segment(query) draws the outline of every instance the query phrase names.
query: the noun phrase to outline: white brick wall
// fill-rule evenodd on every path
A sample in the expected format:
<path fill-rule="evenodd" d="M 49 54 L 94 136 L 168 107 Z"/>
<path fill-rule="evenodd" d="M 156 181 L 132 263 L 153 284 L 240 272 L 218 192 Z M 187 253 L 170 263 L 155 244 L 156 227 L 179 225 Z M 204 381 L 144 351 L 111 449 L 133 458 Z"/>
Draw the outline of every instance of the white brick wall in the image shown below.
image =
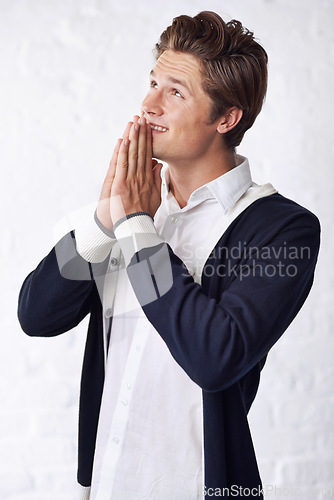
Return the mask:
<path fill-rule="evenodd" d="M 239 152 L 250 158 L 256 182 L 272 182 L 279 191 L 313 210 L 321 219 L 323 231 L 322 249 L 314 288 L 302 312 L 269 355 L 258 396 L 250 415 L 255 445 L 264 483 L 267 487 L 267 497 L 325 498 L 326 488 L 334 488 L 334 429 L 333 302 L 334 278 L 331 263 L 331 247 L 334 243 L 333 220 L 333 142 L 334 35 L 333 31 L 334 3 L 330 0 L 252 0 L 207 0 L 132 1 L 94 0 L 16 0 L 12 2 L 0 0 L 0 111 L 1 217 L 0 416 L 0 500 L 75 500 L 77 412 L 80 370 L 85 338 L 86 322 L 68 334 L 52 339 L 32 339 L 22 333 L 16 318 L 17 295 L 22 281 L 53 245 L 52 232 L 54 224 L 69 212 L 96 199 L 115 141 L 132 115 L 139 112 L 141 99 L 146 92 L 154 42 L 173 17 L 182 13 L 193 15 L 204 9 L 216 10 L 227 18 L 235 17 L 255 32 L 268 51 L 270 59 L 270 84 L 266 105 L 254 128 L 247 133 Z"/>

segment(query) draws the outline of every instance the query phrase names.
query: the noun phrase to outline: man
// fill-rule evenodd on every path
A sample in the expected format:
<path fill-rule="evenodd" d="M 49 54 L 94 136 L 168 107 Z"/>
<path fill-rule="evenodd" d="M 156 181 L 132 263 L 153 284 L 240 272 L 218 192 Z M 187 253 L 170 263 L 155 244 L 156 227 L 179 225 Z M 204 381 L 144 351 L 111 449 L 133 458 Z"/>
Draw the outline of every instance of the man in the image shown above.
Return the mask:
<path fill-rule="evenodd" d="M 267 86 L 267 54 L 238 20 L 226 23 L 214 12 L 202 12 L 194 17 L 180 16 L 163 32 L 157 45 L 157 61 L 151 73 L 150 89 L 142 105 L 141 117 L 135 116 L 116 145 L 94 217 L 63 238 L 24 283 L 19 300 L 19 317 L 23 328 L 29 335 L 54 336 L 73 328 L 89 313 L 90 320 L 83 366 L 80 404 L 78 481 L 83 487 L 84 498 L 104 500 L 142 499 L 181 500 L 222 496 L 226 498 L 249 496 L 263 498 L 262 487 L 247 421 L 247 414 L 256 394 L 261 370 L 269 350 L 289 325 L 306 299 L 312 284 L 319 243 L 319 223 L 313 214 L 277 193 L 271 185 L 259 186 L 252 182 L 247 160 L 235 154 L 235 149 L 261 109 Z M 169 166 L 161 172 L 162 165 L 151 157 L 165 161 Z"/>

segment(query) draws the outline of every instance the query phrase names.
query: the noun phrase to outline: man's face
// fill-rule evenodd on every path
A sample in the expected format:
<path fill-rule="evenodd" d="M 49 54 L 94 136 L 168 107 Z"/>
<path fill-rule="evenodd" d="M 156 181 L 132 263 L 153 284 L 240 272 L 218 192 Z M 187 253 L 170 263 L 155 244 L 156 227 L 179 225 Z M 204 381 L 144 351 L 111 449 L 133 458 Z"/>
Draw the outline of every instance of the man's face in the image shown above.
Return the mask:
<path fill-rule="evenodd" d="M 168 163 L 191 162 L 204 158 L 206 154 L 219 144 L 222 145 L 220 135 L 217 131 L 217 123 L 210 124 L 209 119 L 211 107 L 211 100 L 204 92 L 202 88 L 202 76 L 200 70 L 200 62 L 193 55 L 167 50 L 159 58 L 151 74 L 150 89 L 142 105 L 145 117 L 151 125 L 162 128 L 162 130 L 152 129 L 153 141 L 153 156 Z"/>

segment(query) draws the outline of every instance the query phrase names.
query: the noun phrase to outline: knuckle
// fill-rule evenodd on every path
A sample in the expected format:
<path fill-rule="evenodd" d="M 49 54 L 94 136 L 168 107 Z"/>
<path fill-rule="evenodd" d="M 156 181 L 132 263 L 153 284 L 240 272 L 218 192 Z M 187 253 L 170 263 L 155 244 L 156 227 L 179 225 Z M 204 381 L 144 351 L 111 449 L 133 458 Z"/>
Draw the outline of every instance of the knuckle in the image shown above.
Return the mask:
<path fill-rule="evenodd" d="M 138 158 L 138 153 L 136 152 L 131 152 L 130 154 L 130 158 L 133 160 L 137 160 Z"/>

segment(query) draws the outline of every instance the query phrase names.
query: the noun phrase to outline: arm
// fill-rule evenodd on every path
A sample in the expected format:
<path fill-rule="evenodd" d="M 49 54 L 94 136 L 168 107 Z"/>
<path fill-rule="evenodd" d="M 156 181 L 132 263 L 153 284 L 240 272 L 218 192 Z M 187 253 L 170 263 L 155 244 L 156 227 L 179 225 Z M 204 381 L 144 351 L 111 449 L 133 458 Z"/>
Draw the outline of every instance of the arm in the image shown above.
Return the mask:
<path fill-rule="evenodd" d="M 115 242 L 114 223 L 130 213 L 141 212 L 139 205 L 143 196 L 150 201 L 148 210 L 154 214 L 160 203 L 160 170 L 162 166 L 156 160 L 152 161 L 151 130 L 145 122 L 139 125 L 139 117 L 135 116 L 134 121 L 128 123 L 122 139 L 118 139 L 102 188 L 99 201 L 94 215 L 82 225 L 75 230 L 76 250 L 82 258 L 91 263 L 99 263 L 104 261 L 109 254 Z M 128 156 L 136 158 L 152 182 L 148 190 L 144 177 L 138 192 L 136 189 L 131 193 L 131 183 L 125 188 L 129 190 L 131 197 L 129 204 L 121 195 L 123 190 L 122 182 L 126 181 L 128 170 Z M 116 169 L 118 163 L 120 168 Z"/>
<path fill-rule="evenodd" d="M 103 277 L 107 271 L 108 257 L 115 240 L 110 213 L 110 192 L 115 173 L 115 165 L 122 140 L 119 140 L 115 148 L 102 189 L 96 213 L 82 225 L 75 229 L 75 233 L 71 232 L 64 236 L 50 253 L 26 279 L 20 291 L 18 309 L 18 317 L 23 330 L 29 335 L 36 336 L 52 336 L 60 334 L 74 327 L 90 312 L 91 298 L 95 285 L 93 280 L 101 277 L 98 283 L 103 282 Z M 131 121 L 124 133 L 126 137 L 131 126 Z"/>
<path fill-rule="evenodd" d="M 291 322 L 307 297 L 312 284 L 319 243 L 319 227 L 316 218 L 305 210 L 297 211 L 293 208 L 291 216 L 285 208 L 283 213 L 274 207 L 274 214 L 268 212 L 265 204 L 261 201 L 251 221 L 259 221 L 253 225 L 247 217 L 247 211 L 238 218 L 238 234 L 251 250 L 248 254 L 237 259 L 211 258 L 208 276 L 203 271 L 203 287 L 194 282 L 181 261 L 166 244 L 151 246 L 142 242 L 142 249 L 134 255 L 128 268 L 128 274 L 135 292 L 147 317 L 166 343 L 176 361 L 199 386 L 208 391 L 217 391 L 225 389 L 241 378 L 266 355 Z M 222 238 L 222 247 L 237 247 L 238 238 L 233 245 L 232 230 Z M 132 241 L 136 236 L 119 239 L 123 251 L 129 254 Z M 114 231 L 117 237 L 121 226 Z M 172 280 L 167 278 L 172 269 Z M 286 253 L 287 248 L 293 249 Z"/>
<path fill-rule="evenodd" d="M 245 215 L 250 213 L 249 209 L 239 216 L 236 240 L 228 241 L 231 229 L 221 238 L 220 247 L 235 248 L 241 241 L 250 251 L 236 262 L 230 255 L 228 259 L 219 256 L 210 260 L 215 273 L 206 275 L 204 268 L 203 286 L 196 284 L 181 261 L 156 233 L 152 219 L 157 207 L 157 182 L 149 160 L 151 153 L 150 135 L 147 135 L 146 148 L 140 146 L 143 120 L 138 139 L 138 129 L 131 127 L 129 141 L 122 141 L 116 163 L 116 171 L 111 193 L 122 202 L 123 212 L 111 209 L 115 235 L 118 240 L 128 266 L 128 274 L 137 297 L 147 317 L 166 343 L 176 361 L 197 384 L 207 391 L 217 391 L 225 389 L 239 380 L 261 360 L 286 329 L 304 302 L 312 284 L 319 243 L 319 226 L 315 216 L 293 203 L 280 197 L 272 198 L 269 206 L 260 200 L 250 219 Z M 283 251 L 286 246 L 296 249 L 297 257 Z M 310 256 L 305 259 L 300 256 L 303 248 L 309 249 Z M 287 273 L 288 266 L 293 266 L 295 273 Z M 225 276 L 218 275 L 221 270 L 225 270 Z M 145 212 L 150 215 L 136 216 Z"/>
<path fill-rule="evenodd" d="M 77 227 L 74 232 L 75 236 L 76 251 L 85 261 L 92 263 L 101 263 L 108 257 L 116 240 L 112 229 L 108 230 L 104 227 L 98 218 L 96 210 L 93 216 L 91 215 L 85 222 L 85 223 Z"/>
<path fill-rule="evenodd" d="M 112 158 L 105 178 L 103 183 L 99 201 L 94 216 L 89 218 L 86 223 L 76 228 L 75 233 L 76 249 L 79 255 L 88 262 L 95 263 L 99 263 L 104 261 L 110 252 L 115 241 L 115 236 L 113 230 L 113 225 L 110 214 L 110 193 L 115 174 L 115 167 L 121 143 L 121 139 L 119 139 L 114 150 Z M 124 134 L 126 134 L 131 124 L 129 124 Z"/>
<path fill-rule="evenodd" d="M 65 235 L 33 272 L 29 274 L 22 286 L 19 297 L 18 310 L 18 317 L 23 330 L 30 336 L 55 336 L 69 330 L 77 325 L 90 311 L 90 298 L 94 287 L 91 266 L 76 253 L 73 232 Z"/>

